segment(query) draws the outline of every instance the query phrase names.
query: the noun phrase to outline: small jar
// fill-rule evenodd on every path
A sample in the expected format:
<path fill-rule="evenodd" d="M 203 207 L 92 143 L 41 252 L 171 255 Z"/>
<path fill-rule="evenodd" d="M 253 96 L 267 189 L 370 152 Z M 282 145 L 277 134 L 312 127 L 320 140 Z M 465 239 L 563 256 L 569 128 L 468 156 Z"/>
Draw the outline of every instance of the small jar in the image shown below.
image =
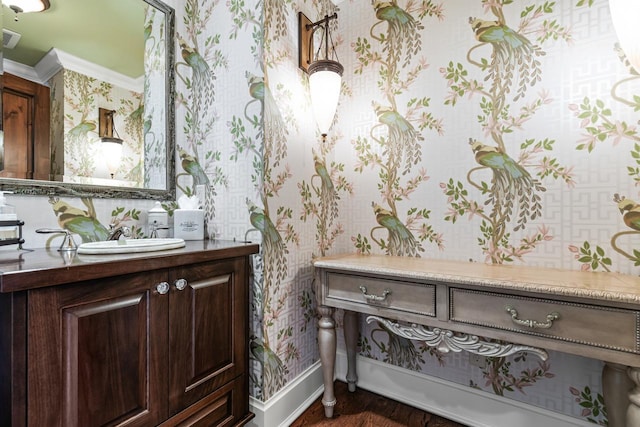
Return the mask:
<path fill-rule="evenodd" d="M 148 211 L 148 217 L 147 221 L 148 231 L 147 233 L 149 237 L 165 238 L 169 237 L 169 217 L 168 213 L 162 206 L 160 202 L 155 202 L 154 207 Z"/>

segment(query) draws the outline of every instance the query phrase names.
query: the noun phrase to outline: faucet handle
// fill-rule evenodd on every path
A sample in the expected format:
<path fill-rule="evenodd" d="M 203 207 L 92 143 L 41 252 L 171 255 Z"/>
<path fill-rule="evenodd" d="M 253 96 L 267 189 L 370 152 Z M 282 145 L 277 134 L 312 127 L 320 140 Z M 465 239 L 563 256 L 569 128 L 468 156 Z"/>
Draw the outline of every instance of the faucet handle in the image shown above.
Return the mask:
<path fill-rule="evenodd" d="M 130 227 L 126 226 L 122 226 L 121 228 L 122 232 L 122 236 L 123 236 L 126 238 L 128 238 L 132 236 L 132 232 Z"/>
<path fill-rule="evenodd" d="M 159 226 L 156 220 L 153 221 L 153 222 L 149 224 L 149 238 L 157 238 L 159 237 L 158 230 L 169 230 L 169 226 Z"/>
<path fill-rule="evenodd" d="M 62 243 L 58 250 L 64 252 L 75 251 L 77 250 L 77 246 L 70 231 L 63 229 L 58 229 L 42 228 L 40 229 L 36 229 L 36 233 L 45 234 L 63 234 L 65 235 Z"/>
<path fill-rule="evenodd" d="M 154 220 L 153 223 L 149 224 L 150 234 L 150 238 L 156 238 L 157 236 L 157 231 L 158 227 L 157 225 L 157 221 Z"/>
<path fill-rule="evenodd" d="M 123 236 L 127 238 L 132 236 L 132 232 L 130 227 L 126 226 L 116 227 L 116 225 L 112 223 L 110 224 L 109 225 L 109 235 L 108 240 L 117 240 L 121 237 L 119 236 Z"/>

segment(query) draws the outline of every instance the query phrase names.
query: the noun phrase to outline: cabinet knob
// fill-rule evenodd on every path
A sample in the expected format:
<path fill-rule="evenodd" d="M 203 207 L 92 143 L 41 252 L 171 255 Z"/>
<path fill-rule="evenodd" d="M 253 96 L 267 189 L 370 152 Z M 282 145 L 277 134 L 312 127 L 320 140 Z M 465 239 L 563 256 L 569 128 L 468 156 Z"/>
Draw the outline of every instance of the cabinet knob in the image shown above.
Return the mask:
<path fill-rule="evenodd" d="M 170 288 L 169 284 L 166 282 L 161 282 L 157 284 L 156 289 L 159 294 L 163 295 L 168 293 Z"/>
<path fill-rule="evenodd" d="M 181 291 L 185 289 L 188 283 L 186 279 L 180 278 L 175 281 L 176 290 L 177 289 Z"/>

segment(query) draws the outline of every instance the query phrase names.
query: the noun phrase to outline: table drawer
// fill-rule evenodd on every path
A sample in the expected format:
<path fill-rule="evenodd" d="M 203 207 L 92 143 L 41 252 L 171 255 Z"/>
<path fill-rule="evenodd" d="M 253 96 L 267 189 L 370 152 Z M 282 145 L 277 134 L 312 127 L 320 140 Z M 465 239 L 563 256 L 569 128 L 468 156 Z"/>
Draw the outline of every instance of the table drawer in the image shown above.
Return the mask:
<path fill-rule="evenodd" d="M 325 286 L 323 290 L 323 297 L 330 301 L 330 305 L 346 309 L 359 310 L 364 307 L 384 308 L 385 313 L 390 314 L 394 312 L 401 313 L 409 313 L 424 316 L 434 317 L 436 313 L 436 287 L 432 284 L 402 280 L 394 280 L 331 272 L 326 275 Z"/>
<path fill-rule="evenodd" d="M 547 337 L 565 341 L 618 350 L 636 353 L 640 353 L 640 312 L 593 305 L 561 302 L 552 300 L 525 297 L 487 292 L 450 288 L 450 321 L 476 325 L 526 334 Z M 508 312 L 507 307 L 513 310 Z"/>

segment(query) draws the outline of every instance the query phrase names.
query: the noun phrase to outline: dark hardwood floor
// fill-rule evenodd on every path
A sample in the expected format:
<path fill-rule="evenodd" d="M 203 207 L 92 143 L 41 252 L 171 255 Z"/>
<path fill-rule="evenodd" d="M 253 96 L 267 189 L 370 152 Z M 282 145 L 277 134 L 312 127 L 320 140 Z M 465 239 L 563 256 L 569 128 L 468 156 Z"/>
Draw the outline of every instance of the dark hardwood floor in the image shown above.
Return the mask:
<path fill-rule="evenodd" d="M 297 419 L 289 426 L 292 427 L 418 427 L 464 427 L 463 425 L 437 416 L 415 408 L 358 388 L 354 393 L 349 393 L 345 382 L 335 381 L 335 390 L 337 402 L 332 419 L 325 419 L 324 410 L 320 397 Z"/>

